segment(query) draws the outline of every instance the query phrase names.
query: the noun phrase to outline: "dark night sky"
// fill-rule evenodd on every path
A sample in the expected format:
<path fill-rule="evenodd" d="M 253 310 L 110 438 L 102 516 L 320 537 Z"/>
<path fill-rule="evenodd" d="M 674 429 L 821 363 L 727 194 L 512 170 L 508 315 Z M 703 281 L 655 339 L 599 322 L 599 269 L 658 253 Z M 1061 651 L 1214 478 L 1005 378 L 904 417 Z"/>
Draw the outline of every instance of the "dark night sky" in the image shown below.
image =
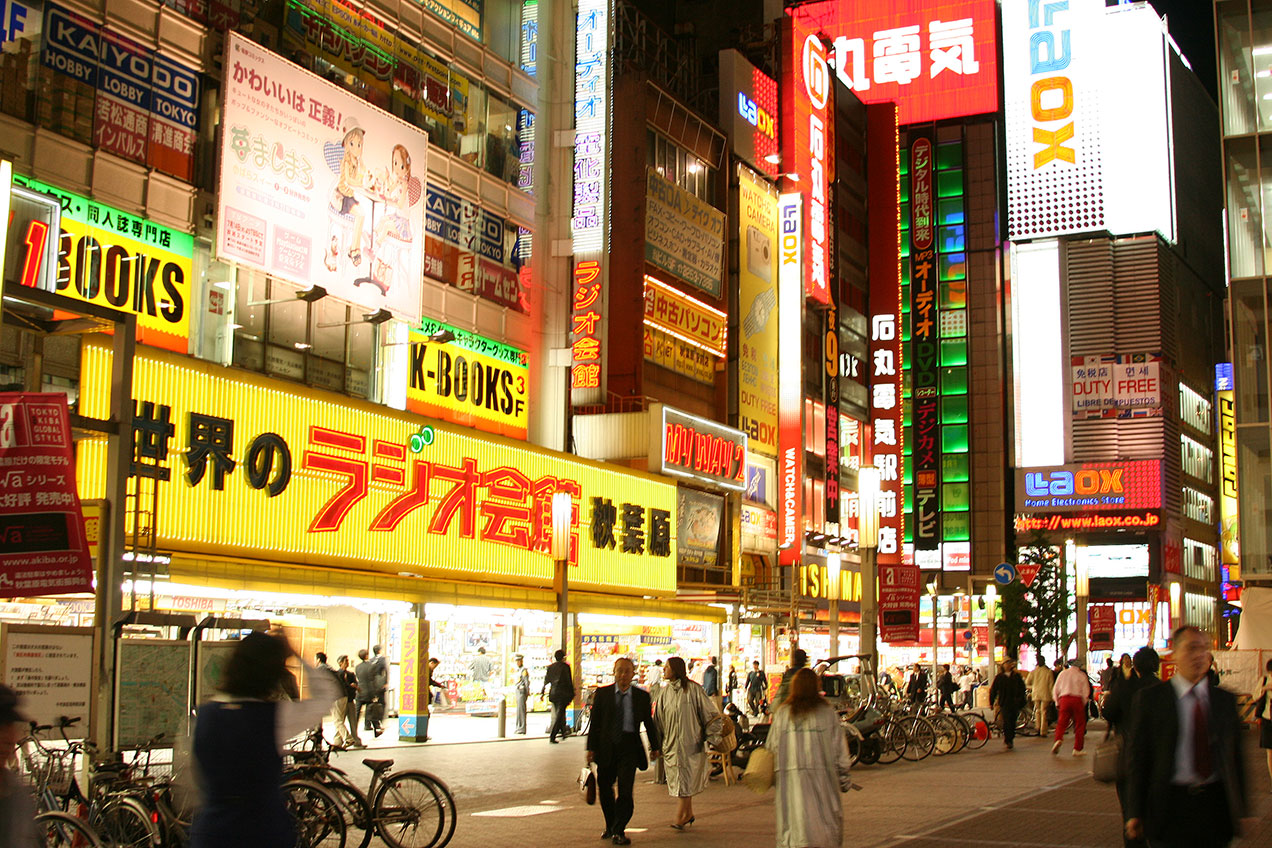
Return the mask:
<path fill-rule="evenodd" d="M 1151 5 L 1161 14 L 1167 16 L 1170 33 L 1213 99 L 1216 95 L 1215 36 L 1213 17 L 1213 3 L 1209 0 L 1150 0 Z"/>

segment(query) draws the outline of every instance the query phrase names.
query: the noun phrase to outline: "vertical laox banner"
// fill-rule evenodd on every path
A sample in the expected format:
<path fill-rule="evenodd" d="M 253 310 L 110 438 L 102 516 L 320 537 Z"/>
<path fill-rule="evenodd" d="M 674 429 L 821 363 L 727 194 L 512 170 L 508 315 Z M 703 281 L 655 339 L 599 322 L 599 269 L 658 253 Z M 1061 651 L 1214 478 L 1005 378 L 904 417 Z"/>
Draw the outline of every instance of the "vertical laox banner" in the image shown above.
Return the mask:
<path fill-rule="evenodd" d="M 804 288 L 806 296 L 822 304 L 828 303 L 830 262 L 829 194 L 834 164 L 830 102 L 831 77 L 827 61 L 827 51 L 816 30 L 807 29 L 795 18 L 788 15 L 782 20 L 783 36 L 781 41 L 784 93 L 781 129 L 784 149 L 792 158 L 792 171 L 799 176 L 798 187 L 803 196 L 804 212 L 803 234 L 808 243 Z"/>
<path fill-rule="evenodd" d="M 913 542 L 916 550 L 936 550 L 940 541 L 939 478 L 941 467 L 940 442 L 938 338 L 936 295 L 934 233 L 933 143 L 931 133 L 911 131 L 908 155 L 911 192 L 910 215 L 911 248 L 910 252 L 911 344 L 913 359 L 911 366 L 914 502 Z"/>
<path fill-rule="evenodd" d="M 802 414 L 802 359 L 803 261 L 801 222 L 801 195 L 784 193 L 779 200 L 779 294 L 778 301 L 779 347 L 778 351 L 779 384 L 779 561 L 781 565 L 792 565 L 799 561 L 803 542 L 802 494 L 804 462 Z"/>

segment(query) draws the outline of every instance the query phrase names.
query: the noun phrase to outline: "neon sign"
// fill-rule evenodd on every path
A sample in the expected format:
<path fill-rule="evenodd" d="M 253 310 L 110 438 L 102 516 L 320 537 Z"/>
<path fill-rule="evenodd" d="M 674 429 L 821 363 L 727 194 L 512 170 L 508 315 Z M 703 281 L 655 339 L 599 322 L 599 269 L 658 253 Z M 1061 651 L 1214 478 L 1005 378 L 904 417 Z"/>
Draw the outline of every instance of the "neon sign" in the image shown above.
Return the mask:
<path fill-rule="evenodd" d="M 1019 504 L 1023 511 L 1071 512 L 1144 509 L 1156 509 L 1162 506 L 1162 464 L 1160 460 L 1132 460 L 1117 462 L 1097 462 L 1082 464 L 1017 470 L 1017 488 Z"/>
<path fill-rule="evenodd" d="M 771 114 L 760 108 L 755 101 L 742 92 L 738 92 L 738 112 L 741 117 L 766 136 L 770 138 L 776 138 L 776 118 Z"/>
<path fill-rule="evenodd" d="M 746 487 L 746 478 L 748 437 L 746 433 L 663 406 L 660 418 L 661 438 L 661 469 L 665 473 L 696 478 L 735 491 L 743 491 Z"/>
<path fill-rule="evenodd" d="M 802 369 L 801 347 L 803 304 L 802 270 L 801 195 L 784 193 L 779 200 L 779 336 L 778 359 L 779 381 L 779 486 L 780 490 L 779 527 L 780 564 L 787 565 L 797 562 L 801 553 L 802 527 L 801 497 L 803 484 Z"/>

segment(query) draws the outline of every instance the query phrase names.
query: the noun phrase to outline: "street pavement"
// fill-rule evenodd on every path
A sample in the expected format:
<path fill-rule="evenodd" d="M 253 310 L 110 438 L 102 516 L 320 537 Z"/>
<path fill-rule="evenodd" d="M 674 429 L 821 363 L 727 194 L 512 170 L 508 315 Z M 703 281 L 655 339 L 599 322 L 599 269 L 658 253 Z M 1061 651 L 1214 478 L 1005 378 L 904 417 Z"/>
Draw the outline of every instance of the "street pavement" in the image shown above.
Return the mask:
<path fill-rule="evenodd" d="M 1000 739 L 992 739 L 983 749 L 911 763 L 857 767 L 853 781 L 864 788 L 844 796 L 845 845 L 849 848 L 960 848 L 964 846 L 1025 846 L 1032 848 L 1116 848 L 1122 845 L 1120 813 L 1113 786 L 1095 782 L 1089 775 L 1091 758 L 1070 756 L 1072 733 L 1061 755 L 1051 756 L 1049 739 L 1018 738 L 1015 751 L 1005 751 Z M 435 774 L 449 785 L 458 803 L 458 825 L 452 845 L 461 848 L 496 845 L 547 846 L 600 845 L 601 809 L 585 805 L 575 783 L 584 761 L 584 742 L 576 737 L 552 746 L 543 738 L 523 738 L 487 743 L 448 744 L 436 735 L 429 744 L 391 748 L 387 732 L 375 751 L 339 753 L 332 761 L 365 781 L 370 774 L 359 762 L 365 756 L 395 758 L 395 769 L 418 768 Z M 637 774 L 634 817 L 627 831 L 634 845 L 746 848 L 775 843 L 773 792 L 759 796 L 739 785 L 725 786 L 719 777 L 693 802 L 697 821 L 685 834 L 669 829 L 676 807 L 664 787 L 651 784 L 652 771 Z M 1247 769 L 1255 827 L 1239 846 L 1272 846 L 1272 793 L 1264 757 L 1252 732 L 1247 739 Z M 1103 738 L 1103 723 L 1096 722 L 1088 735 L 1088 752 Z M 532 714 L 532 731 L 544 717 Z"/>

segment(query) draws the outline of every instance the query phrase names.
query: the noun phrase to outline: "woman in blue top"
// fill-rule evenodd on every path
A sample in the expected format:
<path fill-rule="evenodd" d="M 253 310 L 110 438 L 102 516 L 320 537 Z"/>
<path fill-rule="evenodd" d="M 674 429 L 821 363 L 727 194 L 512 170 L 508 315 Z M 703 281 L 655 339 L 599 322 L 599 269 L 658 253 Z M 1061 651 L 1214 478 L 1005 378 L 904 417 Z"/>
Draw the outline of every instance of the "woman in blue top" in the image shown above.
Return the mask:
<path fill-rule="evenodd" d="M 317 723 L 330 709 L 339 692 L 334 677 L 328 674 L 307 674 L 311 696 L 308 700 L 278 701 L 288 675 L 285 663 L 294 653 L 284 637 L 253 632 L 237 644 L 224 669 L 216 697 L 198 708 L 193 747 L 204 799 L 192 827 L 190 848 L 220 848 L 231 845 L 241 848 L 292 848 L 296 842 L 295 830 L 285 806 L 281 785 L 283 745 L 287 740 Z"/>

